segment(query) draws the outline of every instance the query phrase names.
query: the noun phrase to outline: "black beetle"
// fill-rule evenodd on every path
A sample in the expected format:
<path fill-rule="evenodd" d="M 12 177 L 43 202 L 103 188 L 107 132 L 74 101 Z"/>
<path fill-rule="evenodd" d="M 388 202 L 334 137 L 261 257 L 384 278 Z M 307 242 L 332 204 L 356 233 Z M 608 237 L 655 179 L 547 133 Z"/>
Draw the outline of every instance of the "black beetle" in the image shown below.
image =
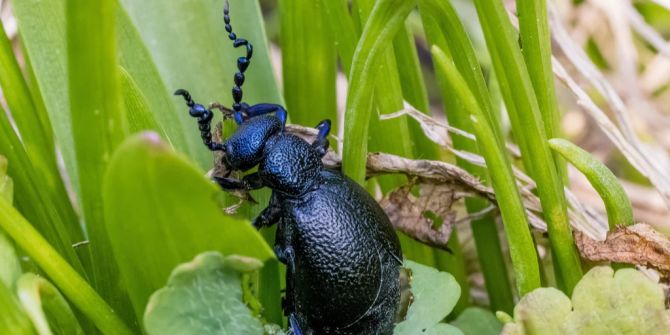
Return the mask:
<path fill-rule="evenodd" d="M 246 46 L 246 56 L 238 59 L 232 92 L 234 103 L 229 111 L 239 128 L 223 143 L 212 142 L 211 128 L 212 110 L 194 102 L 188 92 L 180 89 L 174 93 L 183 96 L 187 102 L 190 115 L 197 118 L 203 141 L 211 151 L 224 151 L 223 163 L 229 170 L 246 171 L 258 165 L 258 171 L 245 176 L 240 180 L 226 177 L 213 177 L 224 190 L 250 190 L 268 187 L 273 190 L 269 204 L 254 221 L 254 226 L 260 228 L 278 224 L 274 249 L 279 260 L 287 265 L 286 293 L 283 302 L 283 309 L 289 320 L 289 329 L 294 335 L 323 334 L 392 334 L 400 299 L 399 272 L 402 265 L 402 256 L 399 241 L 387 216 L 373 198 L 360 186 L 339 172 L 325 169 L 321 161 L 328 148 L 327 136 L 330 130 L 330 120 L 324 120 L 317 125 L 318 138 L 311 144 L 300 138 L 284 131 L 287 113 L 283 107 L 275 104 L 259 104 L 250 106 L 242 101 L 242 87 L 253 50 L 252 45 L 232 32 L 227 1 L 224 8 L 225 28 L 235 47 Z"/>

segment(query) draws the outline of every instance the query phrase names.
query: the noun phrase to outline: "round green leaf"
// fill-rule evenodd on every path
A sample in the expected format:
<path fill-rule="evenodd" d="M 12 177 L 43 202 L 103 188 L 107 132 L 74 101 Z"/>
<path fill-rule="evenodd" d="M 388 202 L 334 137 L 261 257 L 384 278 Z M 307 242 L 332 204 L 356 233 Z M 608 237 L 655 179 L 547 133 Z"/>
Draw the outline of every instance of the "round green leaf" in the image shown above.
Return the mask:
<path fill-rule="evenodd" d="M 147 308 L 144 320 L 146 329 L 149 334 L 171 335 L 206 335 L 210 334 L 227 335 L 243 335 L 264 334 L 264 329 L 259 320 L 255 318 L 242 300 L 240 273 L 234 269 L 236 265 L 230 266 L 231 258 L 224 258 L 219 252 L 206 252 L 199 255 L 191 262 L 179 265 L 172 273 L 166 286 L 152 295 Z"/>
<path fill-rule="evenodd" d="M 408 268 L 412 271 L 411 291 L 414 297 L 414 300 L 409 309 L 405 320 L 397 325 L 394 330 L 394 335 L 407 335 L 418 334 L 427 329 L 430 329 L 447 316 L 451 311 L 457 302 L 460 295 L 460 288 L 453 276 L 445 272 L 441 272 L 436 269 L 410 261 L 405 261 L 404 266 Z M 436 332 L 435 334 L 450 334 L 454 333 Z M 441 329 L 446 329 L 446 328 L 440 325 Z"/>

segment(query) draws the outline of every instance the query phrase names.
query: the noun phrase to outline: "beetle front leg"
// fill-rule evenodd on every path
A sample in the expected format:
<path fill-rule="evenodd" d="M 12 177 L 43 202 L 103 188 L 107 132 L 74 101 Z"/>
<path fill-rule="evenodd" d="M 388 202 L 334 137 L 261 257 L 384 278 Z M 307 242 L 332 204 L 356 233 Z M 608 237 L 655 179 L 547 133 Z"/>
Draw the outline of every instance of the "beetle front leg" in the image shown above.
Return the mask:
<path fill-rule="evenodd" d="M 231 178 L 217 177 L 213 177 L 214 181 L 221 186 L 221 188 L 227 191 L 248 191 L 258 189 L 264 187 L 263 181 L 258 173 L 253 173 L 243 177 L 242 180 Z"/>

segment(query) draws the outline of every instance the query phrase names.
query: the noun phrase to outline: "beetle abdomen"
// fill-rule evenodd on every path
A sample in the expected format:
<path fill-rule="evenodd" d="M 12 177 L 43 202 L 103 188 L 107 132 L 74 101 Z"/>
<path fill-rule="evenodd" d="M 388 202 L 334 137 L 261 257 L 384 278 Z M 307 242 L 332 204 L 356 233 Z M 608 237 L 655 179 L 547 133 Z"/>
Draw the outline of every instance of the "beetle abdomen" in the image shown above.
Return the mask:
<path fill-rule="evenodd" d="M 314 334 L 391 334 L 399 297 L 399 284 L 400 250 L 398 241 L 388 219 L 376 202 L 364 190 L 347 178 L 336 172 L 324 170 L 321 174 L 320 186 L 299 199 L 284 199 L 283 204 L 286 215 L 282 224 L 285 241 L 295 252 L 295 272 L 291 277 L 293 292 L 287 292 L 297 315 Z"/>

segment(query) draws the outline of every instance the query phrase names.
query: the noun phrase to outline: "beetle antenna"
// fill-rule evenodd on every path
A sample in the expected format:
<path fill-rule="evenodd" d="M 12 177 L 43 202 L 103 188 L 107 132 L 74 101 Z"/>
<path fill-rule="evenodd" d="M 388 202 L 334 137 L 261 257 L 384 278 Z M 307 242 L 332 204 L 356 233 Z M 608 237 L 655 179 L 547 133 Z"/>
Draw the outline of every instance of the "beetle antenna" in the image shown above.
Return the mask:
<path fill-rule="evenodd" d="M 232 90 L 232 95 L 234 100 L 233 109 L 237 112 L 242 111 L 244 103 L 242 101 L 243 94 L 241 86 L 243 85 L 245 78 L 244 73 L 248 67 L 253 53 L 253 46 L 245 39 L 241 38 L 237 38 L 236 34 L 232 31 L 232 27 L 230 23 L 229 8 L 229 2 L 226 0 L 224 7 L 224 16 L 225 30 L 229 33 L 228 38 L 233 41 L 233 46 L 236 48 L 242 46 L 246 46 L 246 56 L 240 57 L 238 58 L 237 63 L 238 72 L 235 73 L 234 78 L 235 85 Z"/>
<path fill-rule="evenodd" d="M 189 92 L 183 89 L 179 89 L 174 92 L 174 95 L 182 96 L 186 102 L 186 103 L 189 108 L 189 115 L 197 119 L 197 120 L 203 143 L 212 151 L 224 151 L 224 146 L 220 143 L 212 141 L 211 126 L 211 122 L 213 118 L 213 114 L 211 110 L 206 108 L 202 105 L 195 103 L 192 98 Z"/>

